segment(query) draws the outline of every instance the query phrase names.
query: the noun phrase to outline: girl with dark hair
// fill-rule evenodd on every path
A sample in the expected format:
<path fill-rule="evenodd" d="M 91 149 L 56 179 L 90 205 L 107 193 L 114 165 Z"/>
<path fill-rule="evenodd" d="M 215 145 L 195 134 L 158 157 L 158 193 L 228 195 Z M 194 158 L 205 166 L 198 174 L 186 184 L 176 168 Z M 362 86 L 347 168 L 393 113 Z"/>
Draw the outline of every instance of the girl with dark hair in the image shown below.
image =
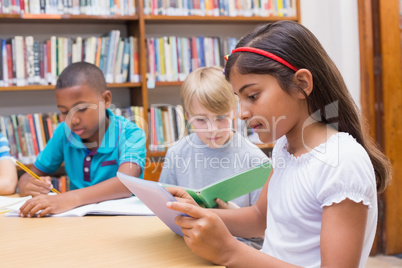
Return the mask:
<path fill-rule="evenodd" d="M 364 267 L 374 240 L 377 222 L 377 194 L 384 190 L 390 179 L 390 165 L 387 159 L 364 132 L 358 111 L 337 68 L 313 34 L 300 24 L 288 21 L 281 21 L 259 27 L 241 40 L 228 58 L 224 73 L 240 100 L 241 110 L 238 115 L 258 134 L 261 141 L 268 143 L 277 141 L 273 151 L 273 169 L 256 203 L 250 207 L 233 210 L 209 210 L 198 207 L 185 191 L 179 188 L 168 189 L 180 202 L 170 202 L 166 206 L 187 214 L 192 217 L 176 217 L 176 223 L 182 227 L 186 243 L 194 252 L 215 263 L 231 267 Z M 262 235 L 266 235 L 261 251 L 250 248 L 237 241 L 233 236 L 248 237 Z"/>

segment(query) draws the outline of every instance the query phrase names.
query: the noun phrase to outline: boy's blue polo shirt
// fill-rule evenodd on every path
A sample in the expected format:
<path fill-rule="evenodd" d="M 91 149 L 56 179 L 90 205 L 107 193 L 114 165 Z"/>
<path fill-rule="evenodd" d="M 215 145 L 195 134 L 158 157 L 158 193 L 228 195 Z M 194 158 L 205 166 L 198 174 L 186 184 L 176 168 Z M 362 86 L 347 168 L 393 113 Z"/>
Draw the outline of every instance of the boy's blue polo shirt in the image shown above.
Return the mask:
<path fill-rule="evenodd" d="M 101 142 L 101 146 L 91 151 L 87 149 L 85 145 L 79 137 L 69 129 L 65 121 L 59 124 L 43 151 L 39 153 L 34 166 L 46 173 L 51 173 L 56 172 L 64 160 L 65 170 L 70 180 L 70 190 L 78 189 L 93 185 L 116 176 L 119 165 L 128 162 L 134 163 L 140 166 L 144 170 L 145 159 L 146 155 L 146 139 L 144 131 L 136 126 L 134 123 L 120 116 L 115 116 L 108 108 L 106 112 L 110 120 L 110 123 Z M 140 177 L 143 178 L 143 171 Z"/>

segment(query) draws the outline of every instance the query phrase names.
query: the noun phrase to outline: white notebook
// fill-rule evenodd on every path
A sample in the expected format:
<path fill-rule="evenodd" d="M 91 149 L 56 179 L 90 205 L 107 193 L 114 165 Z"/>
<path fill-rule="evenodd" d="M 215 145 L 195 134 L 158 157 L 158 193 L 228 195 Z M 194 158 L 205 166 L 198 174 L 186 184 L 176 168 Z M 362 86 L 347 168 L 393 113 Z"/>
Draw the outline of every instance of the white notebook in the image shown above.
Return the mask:
<path fill-rule="evenodd" d="M 76 217 L 88 215 L 116 215 L 139 216 L 143 216 L 154 215 L 154 213 L 140 200 L 137 197 L 133 196 L 131 197 L 105 201 L 98 203 L 81 206 L 65 212 L 58 214 L 48 215 L 54 217 Z M 19 208 L 32 196 L 17 198 L 15 198 L 0 196 L 0 211 L 11 210 L 11 211 L 4 214 L 8 217 L 19 216 Z"/>

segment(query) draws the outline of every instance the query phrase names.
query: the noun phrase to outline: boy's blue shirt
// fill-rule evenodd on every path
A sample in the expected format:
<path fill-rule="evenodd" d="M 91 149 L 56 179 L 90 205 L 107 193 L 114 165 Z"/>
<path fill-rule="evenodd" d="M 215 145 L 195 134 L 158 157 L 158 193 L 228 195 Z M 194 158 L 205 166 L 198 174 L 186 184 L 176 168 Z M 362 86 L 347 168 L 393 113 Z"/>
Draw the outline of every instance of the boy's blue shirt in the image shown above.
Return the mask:
<path fill-rule="evenodd" d="M 35 163 L 35 167 L 44 172 L 48 173 L 52 173 L 56 171 L 64 161 L 65 170 L 70 180 L 70 190 L 78 189 L 90 186 L 116 176 L 119 165 L 128 162 L 134 163 L 140 166 L 142 169 L 141 179 L 143 175 L 146 153 L 146 139 L 144 131 L 138 127 L 132 122 L 120 116 L 115 116 L 108 108 L 106 111 L 110 121 L 109 126 L 105 133 L 100 146 L 96 149 L 91 151 L 87 148 L 79 137 L 69 129 L 65 122 L 60 123 L 54 132 L 52 137 L 47 144 L 44 150 L 40 152 Z"/>

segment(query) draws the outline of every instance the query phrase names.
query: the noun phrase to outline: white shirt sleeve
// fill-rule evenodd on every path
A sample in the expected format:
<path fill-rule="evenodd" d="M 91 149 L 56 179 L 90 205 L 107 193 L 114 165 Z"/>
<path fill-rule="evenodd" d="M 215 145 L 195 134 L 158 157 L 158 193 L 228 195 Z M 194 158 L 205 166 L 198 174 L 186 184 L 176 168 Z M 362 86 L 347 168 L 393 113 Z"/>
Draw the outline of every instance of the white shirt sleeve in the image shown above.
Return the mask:
<path fill-rule="evenodd" d="M 357 203 L 362 202 L 370 208 L 373 207 L 370 200 L 374 200 L 372 195 L 376 195 L 376 183 L 374 170 L 368 155 L 362 146 L 356 142 L 354 143 L 341 144 L 339 147 L 339 151 L 337 165 L 323 165 L 322 175 L 320 180 L 316 185 L 317 197 L 322 207 L 331 205 L 334 203 L 339 203 L 347 198 Z"/>

